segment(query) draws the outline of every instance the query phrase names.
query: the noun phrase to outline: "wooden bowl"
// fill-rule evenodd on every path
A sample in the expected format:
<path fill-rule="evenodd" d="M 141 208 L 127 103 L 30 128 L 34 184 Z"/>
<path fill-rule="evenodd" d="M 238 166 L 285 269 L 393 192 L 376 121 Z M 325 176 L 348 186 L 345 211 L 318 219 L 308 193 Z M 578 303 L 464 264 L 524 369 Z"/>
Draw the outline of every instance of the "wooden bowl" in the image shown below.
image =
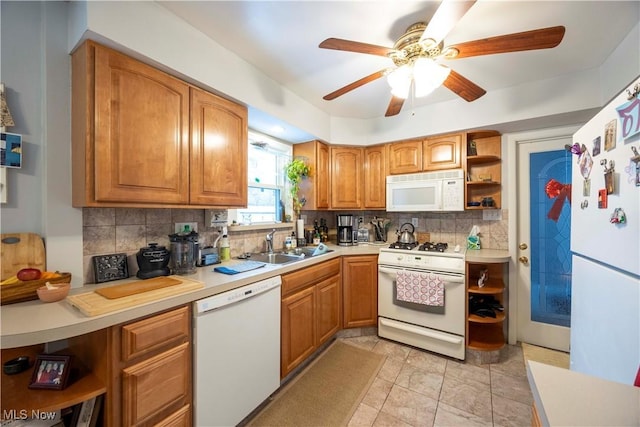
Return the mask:
<path fill-rule="evenodd" d="M 46 302 L 54 302 L 59 301 L 65 298 L 69 291 L 70 287 L 70 283 L 58 283 L 54 284 L 49 284 L 55 288 L 50 289 L 46 286 L 39 287 L 37 290 L 37 294 L 40 300 Z"/>

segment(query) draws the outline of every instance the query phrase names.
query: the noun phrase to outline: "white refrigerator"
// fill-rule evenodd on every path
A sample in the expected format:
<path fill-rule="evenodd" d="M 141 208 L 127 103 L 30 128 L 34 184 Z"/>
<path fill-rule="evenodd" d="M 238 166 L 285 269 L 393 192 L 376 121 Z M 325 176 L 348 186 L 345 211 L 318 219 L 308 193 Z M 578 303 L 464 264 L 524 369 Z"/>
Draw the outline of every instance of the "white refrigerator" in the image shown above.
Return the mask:
<path fill-rule="evenodd" d="M 572 151 L 577 164 L 572 168 L 571 213 L 572 288 L 570 366 L 572 370 L 622 383 L 632 384 L 640 365 L 640 155 L 640 94 L 640 78 L 637 78 L 594 117 L 573 135 Z"/>

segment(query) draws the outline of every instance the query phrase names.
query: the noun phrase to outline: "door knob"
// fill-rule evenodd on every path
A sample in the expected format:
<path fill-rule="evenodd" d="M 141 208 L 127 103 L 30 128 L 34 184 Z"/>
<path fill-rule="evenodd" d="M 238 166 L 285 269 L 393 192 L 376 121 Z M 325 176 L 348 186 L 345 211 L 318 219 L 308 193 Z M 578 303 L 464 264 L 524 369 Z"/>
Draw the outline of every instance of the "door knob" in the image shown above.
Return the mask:
<path fill-rule="evenodd" d="M 526 243 L 522 243 L 519 245 L 519 249 L 524 250 L 526 250 L 528 247 Z"/>
<path fill-rule="evenodd" d="M 528 265 L 529 261 L 528 257 L 524 256 L 520 256 L 522 257 L 519 257 L 519 261 L 524 265 Z"/>

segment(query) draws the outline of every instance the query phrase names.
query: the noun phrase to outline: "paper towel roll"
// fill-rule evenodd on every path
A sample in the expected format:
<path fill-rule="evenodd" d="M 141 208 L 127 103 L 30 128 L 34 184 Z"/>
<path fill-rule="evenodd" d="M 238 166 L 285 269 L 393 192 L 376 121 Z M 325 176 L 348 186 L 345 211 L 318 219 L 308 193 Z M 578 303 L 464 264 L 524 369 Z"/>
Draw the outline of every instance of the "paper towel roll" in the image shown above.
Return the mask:
<path fill-rule="evenodd" d="M 304 220 L 300 219 L 299 218 L 296 222 L 296 237 L 299 238 L 304 238 Z"/>

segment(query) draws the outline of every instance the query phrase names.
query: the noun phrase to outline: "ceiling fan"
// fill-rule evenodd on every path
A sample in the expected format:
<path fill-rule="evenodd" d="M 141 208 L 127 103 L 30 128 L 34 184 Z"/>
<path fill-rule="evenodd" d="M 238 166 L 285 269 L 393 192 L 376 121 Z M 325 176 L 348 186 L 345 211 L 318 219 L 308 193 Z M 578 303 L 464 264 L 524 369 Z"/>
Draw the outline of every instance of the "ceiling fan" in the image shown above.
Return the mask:
<path fill-rule="evenodd" d="M 470 103 L 484 95 L 486 91 L 468 79 L 448 67 L 441 65 L 440 61 L 503 53 L 552 48 L 562 41 L 566 27 L 557 26 L 475 40 L 444 47 L 444 38 L 476 1 L 443 0 L 429 23 L 419 22 L 410 26 L 391 48 L 338 38 L 329 38 L 320 43 L 320 48 L 354 52 L 388 57 L 393 61 L 394 66 L 383 69 L 353 82 L 324 96 L 324 100 L 332 100 L 370 82 L 386 76 L 391 88 L 392 98 L 385 113 L 387 117 L 398 114 L 412 89 L 415 96 L 424 96 L 439 86 L 443 85 Z"/>

